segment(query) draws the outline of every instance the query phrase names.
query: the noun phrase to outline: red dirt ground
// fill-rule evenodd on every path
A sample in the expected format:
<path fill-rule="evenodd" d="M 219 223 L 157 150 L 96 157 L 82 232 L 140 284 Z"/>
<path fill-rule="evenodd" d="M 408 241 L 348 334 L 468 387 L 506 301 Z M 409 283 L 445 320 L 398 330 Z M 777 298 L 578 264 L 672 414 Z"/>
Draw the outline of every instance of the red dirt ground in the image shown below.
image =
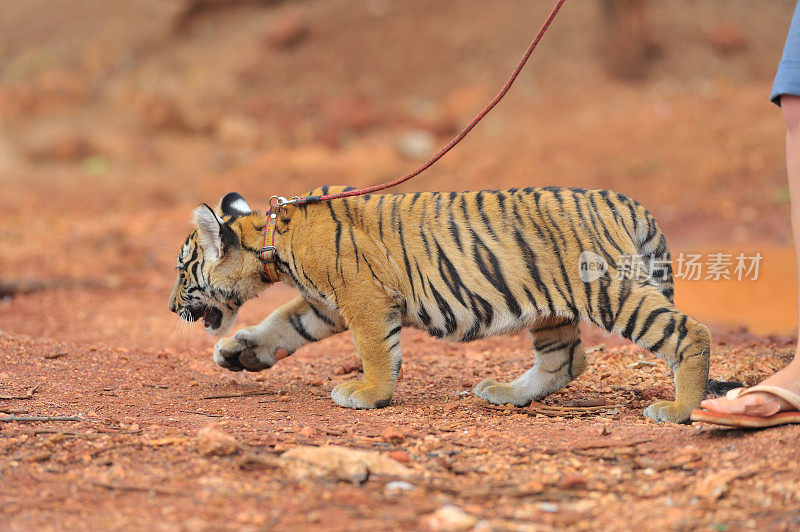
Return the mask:
<path fill-rule="evenodd" d="M 594 347 L 587 374 L 537 407 L 491 408 L 467 392 L 484 377 L 514 376 L 530 365 L 529 342 L 523 337 L 496 338 L 464 345 L 445 344 L 416 331 L 403 331 L 404 375 L 392 404 L 378 411 L 350 411 L 334 406 L 328 392 L 359 369 L 347 334 L 306 347 L 265 373 L 236 375 L 212 364 L 212 339 L 166 310 L 176 250 L 187 232 L 190 209 L 236 189 L 260 209 L 272 193 L 290 196 L 324 183 L 367 185 L 403 173 L 420 162 L 403 144 L 409 132 L 442 145 L 499 87 L 549 6 L 526 3 L 319 0 L 304 2 L 61 2 L 0 3 L 0 281 L 39 280 L 53 285 L 0 301 L 0 415 L 79 415 L 81 421 L 0 424 L 0 528 L 9 530 L 430 529 L 442 524 L 430 516 L 449 503 L 466 512 L 468 525 L 487 530 L 708 529 L 790 530 L 800 528 L 800 426 L 751 431 L 651 424 L 640 415 L 646 404 L 673 395 L 668 369 L 646 352 L 587 328 L 584 343 Z M 684 281 L 677 284 L 678 306 L 712 326 L 712 376 L 753 384 L 787 363 L 792 357 L 796 286 L 790 238 L 780 113 L 765 100 L 794 2 L 783 0 L 764 5 L 685 1 L 653 4 L 650 15 L 661 51 L 644 80 L 632 85 L 608 78 L 596 61 L 600 3 L 568 3 L 509 97 L 455 152 L 403 190 L 558 185 L 612 188 L 638 198 L 661 220 L 674 252 L 760 251 L 765 257 L 759 281 Z M 408 491 L 386 486 L 398 478 L 374 473 L 361 483 L 329 477 L 300 478 L 280 455 L 297 446 L 329 444 L 391 456 L 407 467 Z M 238 326 L 255 324 L 294 293 L 277 285 L 243 308 Z M 211 456 L 201 429 L 212 422 L 236 441 Z M 732 51 L 718 41 L 732 32 L 746 44 Z"/>

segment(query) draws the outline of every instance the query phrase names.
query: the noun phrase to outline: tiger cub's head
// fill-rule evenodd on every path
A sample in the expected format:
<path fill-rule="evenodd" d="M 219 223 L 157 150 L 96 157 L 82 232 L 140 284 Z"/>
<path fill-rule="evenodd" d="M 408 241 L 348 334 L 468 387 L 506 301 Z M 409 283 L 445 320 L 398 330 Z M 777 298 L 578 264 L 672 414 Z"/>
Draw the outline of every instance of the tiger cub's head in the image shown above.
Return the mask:
<path fill-rule="evenodd" d="M 257 257 L 257 250 L 251 249 L 247 242 L 257 241 L 259 233 L 264 228 L 264 216 L 254 212 L 240 194 L 233 192 L 223 197 L 216 212 L 205 203 L 194 209 L 193 218 L 194 229 L 182 245 L 177 257 L 177 277 L 169 301 L 169 309 L 187 321 L 196 321 L 202 318 L 207 332 L 213 335 L 223 335 L 230 329 L 242 304 L 247 300 L 255 297 L 264 286 L 264 280 L 258 272 L 263 271 Z"/>

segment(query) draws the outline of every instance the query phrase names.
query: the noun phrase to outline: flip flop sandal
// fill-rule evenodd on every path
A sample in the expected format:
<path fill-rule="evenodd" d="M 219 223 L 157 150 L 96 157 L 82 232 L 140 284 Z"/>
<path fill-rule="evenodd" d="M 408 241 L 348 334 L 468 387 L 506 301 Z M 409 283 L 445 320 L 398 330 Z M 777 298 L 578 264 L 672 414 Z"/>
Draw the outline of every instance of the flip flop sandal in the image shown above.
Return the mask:
<path fill-rule="evenodd" d="M 771 416 L 765 417 L 740 414 L 731 414 L 699 409 L 692 410 L 691 421 L 701 421 L 726 426 L 748 428 L 764 428 L 787 424 L 800 423 L 800 395 L 785 389 L 770 385 L 759 385 L 749 388 L 738 388 L 728 392 L 726 398 L 732 400 L 750 393 L 767 393 L 782 398 L 796 410 L 792 411 L 783 411 Z"/>

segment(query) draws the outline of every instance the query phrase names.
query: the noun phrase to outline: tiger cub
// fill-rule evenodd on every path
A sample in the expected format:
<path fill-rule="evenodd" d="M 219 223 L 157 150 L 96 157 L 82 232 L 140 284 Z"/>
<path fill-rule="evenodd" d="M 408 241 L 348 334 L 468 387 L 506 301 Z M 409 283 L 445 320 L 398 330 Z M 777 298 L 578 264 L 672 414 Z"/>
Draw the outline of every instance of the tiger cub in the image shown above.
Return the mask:
<path fill-rule="evenodd" d="M 469 341 L 498 334 L 531 333 L 535 355 L 533 366 L 511 383 L 485 379 L 473 391 L 489 403 L 523 406 L 559 390 L 585 370 L 587 363 L 580 336 L 579 322 L 593 323 L 622 336 L 662 357 L 675 373 L 675 401 L 659 401 L 649 406 L 643 414 L 658 421 L 685 422 L 707 393 L 711 337 L 707 327 L 677 310 L 673 303 L 673 279 L 666 240 L 652 215 L 635 200 L 611 191 L 550 187 L 455 193 L 437 192 L 359 196 L 306 205 L 283 204 L 277 213 L 275 266 L 280 280 L 298 289 L 301 295 L 268 316 L 260 325 L 244 328 L 215 344 L 214 361 L 231 371 L 260 371 L 304 345 L 350 329 L 363 364 L 363 379 L 338 384 L 330 394 L 337 405 L 361 409 L 382 407 L 390 403 L 401 366 L 400 328 L 408 325 L 452 341 Z M 169 302 L 170 309 L 191 322 L 202 318 L 209 334 L 222 335 L 229 330 L 241 305 L 272 283 L 259 259 L 266 222 L 265 214 L 254 212 L 238 193 L 229 193 L 222 199 L 217 213 L 205 204 L 194 210 L 194 228 L 176 258 L 178 274 Z M 325 186 L 310 193 L 316 196 L 349 189 Z M 637 272 L 625 261 L 637 261 Z"/>

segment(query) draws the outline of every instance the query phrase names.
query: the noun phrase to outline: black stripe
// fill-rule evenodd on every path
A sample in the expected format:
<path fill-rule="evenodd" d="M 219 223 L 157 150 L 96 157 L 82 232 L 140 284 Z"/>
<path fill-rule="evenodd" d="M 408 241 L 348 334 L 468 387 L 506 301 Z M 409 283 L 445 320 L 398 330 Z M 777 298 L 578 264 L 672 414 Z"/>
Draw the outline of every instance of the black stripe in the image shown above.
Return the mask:
<path fill-rule="evenodd" d="M 550 308 L 550 312 L 555 312 L 550 295 L 550 291 L 542 280 L 542 276 L 536 263 L 536 254 L 528 244 L 520 231 L 515 226 L 514 231 L 514 238 L 525 262 L 525 266 L 530 274 L 537 289 L 543 292 Z"/>
<path fill-rule="evenodd" d="M 391 200 L 391 225 L 393 231 L 397 231 L 399 226 L 400 222 L 399 200 L 402 198 L 397 195 L 393 193 Z"/>
<path fill-rule="evenodd" d="M 561 195 L 562 190 L 561 187 L 549 186 L 548 187 L 544 187 L 543 190 L 546 190 L 551 192 L 554 196 L 560 205 L 563 206 L 564 201 Z"/>
<path fill-rule="evenodd" d="M 325 294 L 307 275 L 303 269 L 298 267 L 297 269 L 299 274 L 302 276 L 306 284 L 310 285 L 312 289 L 316 292 L 316 294 L 324 299 L 327 298 Z M 300 286 L 304 286 L 304 283 L 300 283 L 298 280 L 297 284 Z"/>
<path fill-rule="evenodd" d="M 534 342 L 534 346 L 537 351 L 543 351 L 557 344 L 562 343 L 561 338 L 557 338 L 543 343 Z"/>
<path fill-rule="evenodd" d="M 423 227 L 420 227 L 420 235 L 422 239 L 424 248 L 429 259 L 431 259 L 432 255 L 428 239 L 426 235 Z"/>
<path fill-rule="evenodd" d="M 528 288 L 529 287 L 523 287 L 525 293 L 531 304 L 536 312 L 539 313 L 540 309 L 534 296 Z"/>
<path fill-rule="evenodd" d="M 415 261 L 415 265 L 423 292 L 423 293 L 427 298 L 428 294 L 426 283 L 427 277 L 423 276 L 418 262 Z"/>
<path fill-rule="evenodd" d="M 397 334 L 402 330 L 402 326 L 398 325 L 389 332 L 386 336 L 384 340 L 388 340 L 389 339 L 393 336 Z"/>
<path fill-rule="evenodd" d="M 298 334 L 303 338 L 309 342 L 316 342 L 317 339 L 309 333 L 303 325 L 301 321 L 301 316 L 297 314 L 290 314 L 288 317 L 289 322 Z"/>
<path fill-rule="evenodd" d="M 456 330 L 457 325 L 453 311 L 445 299 L 435 288 L 431 282 L 429 286 L 436 301 L 439 310 L 444 320 L 445 331 L 448 336 Z M 440 330 L 437 328 L 431 331 L 431 333 L 439 337 L 444 335 L 436 333 Z"/>
<path fill-rule="evenodd" d="M 458 225 L 457 221 L 453 218 L 451 218 L 449 224 L 449 230 L 457 246 L 460 250 L 464 250 L 463 249 L 459 232 Z"/>
<path fill-rule="evenodd" d="M 469 342 L 479 338 L 480 324 L 478 321 L 475 321 L 468 331 L 464 334 L 460 341 L 463 342 Z"/>
<path fill-rule="evenodd" d="M 378 221 L 379 238 L 383 241 L 383 211 L 382 204 L 386 195 L 380 195 L 377 203 Z"/>
<path fill-rule="evenodd" d="M 628 321 L 625 328 L 622 332 L 621 335 L 625 338 L 633 340 L 633 333 L 638 316 L 639 311 L 645 299 L 646 298 L 642 298 L 637 305 L 633 312 L 629 317 Z"/>
<path fill-rule="evenodd" d="M 617 295 L 617 299 L 618 303 L 616 311 L 613 318 L 615 324 L 617 319 L 620 315 L 623 307 L 627 302 L 632 294 L 632 289 L 633 283 L 630 279 L 626 282 L 619 282 L 619 291 Z"/>
<path fill-rule="evenodd" d="M 331 328 L 335 328 L 335 323 L 328 316 L 324 314 L 314 305 L 307 301 L 306 302 L 316 316 L 320 320 Z"/>
<path fill-rule="evenodd" d="M 502 220 L 506 220 L 508 217 L 506 206 L 506 197 L 504 191 L 499 191 L 496 196 L 497 201 L 500 208 Z M 514 189 L 511 189 L 507 192 L 513 193 Z"/>
<path fill-rule="evenodd" d="M 418 313 L 419 318 L 425 327 L 429 326 L 431 322 L 431 318 L 423 304 L 420 304 L 420 309 Z"/>
<path fill-rule="evenodd" d="M 497 236 L 485 210 L 483 206 L 484 200 L 483 192 L 482 191 L 475 194 L 476 206 L 484 224 L 487 230 L 492 237 L 496 240 Z"/>
<path fill-rule="evenodd" d="M 353 227 L 348 225 L 348 229 L 350 237 L 354 252 L 353 254 L 356 259 L 356 272 L 360 272 L 360 261 L 358 249 L 355 239 Z"/>
<path fill-rule="evenodd" d="M 347 198 L 343 198 L 339 200 L 341 204 L 343 204 L 345 208 L 345 214 L 351 226 L 355 224 L 355 222 L 351 212 L 350 205 L 350 204 Z"/>
<path fill-rule="evenodd" d="M 600 310 L 601 319 L 607 331 L 613 325 L 611 316 L 612 316 L 608 294 L 608 287 L 611 281 L 610 276 L 604 275 L 595 283 L 583 281 L 584 292 L 586 303 L 586 313 L 590 316 L 594 315 L 593 303 L 594 299 L 592 291 L 594 285 L 598 285 L 598 302 Z M 583 243 L 586 239 L 579 235 L 578 230 L 575 225 L 575 216 L 566 216 L 565 219 L 571 231 L 578 246 L 578 251 L 582 254 L 585 250 Z M 577 200 L 577 194 L 570 189 L 570 194 L 574 201 L 578 216 L 577 218 L 585 225 L 580 204 Z"/>
<path fill-rule="evenodd" d="M 612 282 L 610 277 L 606 273 L 603 277 L 599 278 L 597 283 L 583 283 L 586 285 L 593 284 L 597 284 L 598 288 L 597 300 L 597 304 L 602 325 L 607 331 L 612 331 L 614 324 L 614 313 L 613 313 L 611 300 L 609 296 L 608 290 Z"/>
<path fill-rule="evenodd" d="M 545 235 L 543 229 L 536 221 L 533 213 L 530 207 L 526 202 L 521 202 L 528 212 L 529 220 L 544 241 L 550 242 L 552 251 L 556 254 L 556 258 L 559 265 L 563 283 L 555 283 L 555 289 L 562 297 L 566 305 L 575 317 L 579 315 L 574 300 L 574 296 L 572 292 L 571 281 L 566 271 L 565 264 L 561 254 L 560 248 L 554 234 L 546 224 L 543 225 L 549 235 Z M 535 190 L 533 194 L 535 204 L 538 212 L 544 212 L 539 203 L 540 193 Z M 562 286 L 566 286 L 567 294 L 562 290 Z M 566 241 L 564 245 L 566 248 Z"/>
<path fill-rule="evenodd" d="M 485 299 L 477 294 L 470 294 L 471 298 L 471 305 L 473 312 L 481 323 L 485 324 L 486 326 L 490 326 L 493 319 L 493 306 Z M 478 307 L 479 304 L 483 312 Z"/>
<path fill-rule="evenodd" d="M 383 284 L 382 280 L 377 276 L 369 261 L 367 259 L 363 252 L 361 254 L 363 259 L 368 267 L 373 278 L 382 286 Z"/>
<path fill-rule="evenodd" d="M 462 295 L 462 290 L 469 293 L 462 281 L 456 268 L 448 258 L 437 240 L 434 237 L 434 243 L 436 247 L 438 259 L 438 267 L 440 275 L 449 290 L 458 301 L 460 303 L 465 306 L 465 301 Z"/>
<path fill-rule="evenodd" d="M 662 336 L 658 341 L 649 347 L 649 350 L 653 352 L 657 352 L 661 347 L 668 337 L 674 333 L 675 329 L 675 319 L 673 315 L 667 325 L 664 329 Z"/>
<path fill-rule="evenodd" d="M 625 255 L 625 251 L 619 246 L 608 230 L 605 224 L 602 224 L 602 229 L 607 240 L 615 249 L 617 249 L 620 255 Z M 597 212 L 599 217 L 600 210 L 595 200 L 594 196 L 589 196 L 589 199 L 592 204 L 593 209 Z"/>
<path fill-rule="evenodd" d="M 638 218 L 632 203 L 629 201 L 624 202 L 628 209 L 632 222 L 632 232 L 631 236 L 633 237 L 638 231 Z"/>
<path fill-rule="evenodd" d="M 472 234 L 474 241 L 473 257 L 477 264 L 481 272 L 490 282 L 504 297 L 509 310 L 518 318 L 522 315 L 521 307 L 506 283 L 500 267 L 498 258 L 491 251 L 480 239 L 473 229 Z M 488 262 L 484 259 L 484 255 Z"/>
<path fill-rule="evenodd" d="M 587 217 L 591 225 L 591 228 L 584 223 L 585 229 L 591 233 L 594 240 L 599 243 L 603 242 L 603 238 L 600 234 L 600 229 L 597 222 L 600 221 L 600 224 L 605 228 L 603 222 L 599 217 L 599 213 L 593 208 L 585 211 L 581 208 L 581 214 L 586 217 Z M 603 255 L 609 266 L 609 268 L 616 269 L 616 264 L 619 257 L 614 257 L 606 250 L 605 246 L 599 246 L 599 250 Z"/>
<path fill-rule="evenodd" d="M 326 205 L 328 208 L 331 216 L 336 225 L 335 236 L 335 251 L 336 255 L 335 266 L 336 270 L 341 273 L 341 270 L 339 266 L 340 258 L 340 245 L 341 241 L 342 225 L 335 213 L 331 202 L 326 202 Z"/>
<path fill-rule="evenodd" d="M 581 341 L 582 340 L 578 339 L 574 341 L 570 348 L 570 354 L 568 362 L 568 372 L 570 380 L 572 380 L 575 378 L 573 370 L 573 364 L 575 352 Z"/>
<path fill-rule="evenodd" d="M 643 325 L 637 337 L 638 338 L 642 338 L 647 332 L 652 325 L 657 316 L 661 314 L 670 312 L 670 310 L 663 307 L 661 307 L 654 310 L 649 314 L 645 320 Z"/>
<path fill-rule="evenodd" d="M 400 246 L 402 250 L 403 254 L 404 264 L 407 276 L 409 280 L 412 298 L 416 300 L 415 288 L 415 284 L 413 278 L 413 274 L 410 263 L 405 243 L 404 233 L 401 219 L 398 219 L 398 235 L 400 242 Z"/>
<path fill-rule="evenodd" d="M 678 330 L 678 335 L 675 348 L 677 351 L 680 347 L 680 346 L 688 333 L 688 328 L 685 326 L 688 320 L 688 316 L 684 314 L 682 317 L 681 321 L 677 328 Z"/>

